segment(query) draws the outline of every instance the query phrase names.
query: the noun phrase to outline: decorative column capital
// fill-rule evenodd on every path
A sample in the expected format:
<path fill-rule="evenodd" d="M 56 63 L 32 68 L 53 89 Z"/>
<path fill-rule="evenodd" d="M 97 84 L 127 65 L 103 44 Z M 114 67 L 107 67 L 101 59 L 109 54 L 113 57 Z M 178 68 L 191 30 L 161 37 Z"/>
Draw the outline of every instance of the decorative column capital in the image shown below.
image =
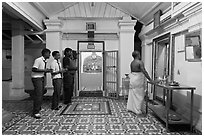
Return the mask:
<path fill-rule="evenodd" d="M 134 33 L 135 32 L 134 27 L 137 21 L 138 20 L 131 20 L 131 17 L 124 17 L 122 18 L 124 19 L 120 20 L 119 21 L 120 32 L 129 32 Z"/>
<path fill-rule="evenodd" d="M 55 31 L 59 31 L 57 32 L 61 31 L 61 29 L 62 25 L 63 25 L 61 20 L 53 19 L 45 19 L 44 22 L 45 26 L 46 24 L 47 29 L 44 31 L 50 31 L 48 32 L 53 31 L 51 32 Z"/>

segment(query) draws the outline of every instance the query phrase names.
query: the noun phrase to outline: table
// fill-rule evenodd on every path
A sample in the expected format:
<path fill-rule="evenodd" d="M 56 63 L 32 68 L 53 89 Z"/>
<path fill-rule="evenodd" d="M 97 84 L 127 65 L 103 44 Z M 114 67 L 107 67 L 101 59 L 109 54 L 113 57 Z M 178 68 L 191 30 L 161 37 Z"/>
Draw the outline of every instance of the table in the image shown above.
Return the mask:
<path fill-rule="evenodd" d="M 195 87 L 191 87 L 182 85 L 176 86 L 171 86 L 168 84 L 161 84 L 148 81 L 147 80 L 147 84 L 146 97 L 148 97 L 148 84 L 152 84 L 152 85 L 160 87 L 165 89 L 166 94 L 167 98 L 165 105 L 166 106 L 160 105 L 149 105 L 149 107 L 160 119 L 164 121 L 166 125 L 166 129 L 168 130 L 169 123 L 170 124 L 190 124 L 190 129 L 192 132 L 193 128 L 193 111 L 194 93 Z M 181 116 L 180 116 L 175 112 L 171 110 L 170 111 L 170 106 L 172 102 L 171 101 L 170 96 L 173 94 L 171 93 L 175 90 L 190 90 L 191 92 L 191 99 L 190 116 L 190 121 L 186 119 Z M 173 113 L 173 114 L 177 115 L 182 119 L 179 121 L 175 121 L 169 120 L 169 112 Z M 146 101 L 146 115 L 148 112 L 148 98 Z M 165 113 L 165 117 L 164 118 L 163 112 L 166 111 Z"/>

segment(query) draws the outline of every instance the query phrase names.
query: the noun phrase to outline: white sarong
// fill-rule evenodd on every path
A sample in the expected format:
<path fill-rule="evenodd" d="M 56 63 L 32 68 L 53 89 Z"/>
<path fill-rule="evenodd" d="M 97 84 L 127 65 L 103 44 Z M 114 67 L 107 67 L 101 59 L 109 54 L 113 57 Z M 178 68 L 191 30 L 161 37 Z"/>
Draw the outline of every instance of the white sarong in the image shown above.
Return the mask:
<path fill-rule="evenodd" d="M 132 72 L 132 74 L 131 72 L 129 76 L 130 78 L 130 86 L 128 98 L 127 105 L 127 110 L 131 111 L 137 114 L 142 114 L 142 107 L 144 99 L 145 93 L 145 82 L 144 84 L 145 77 L 143 73 L 141 72 Z"/>

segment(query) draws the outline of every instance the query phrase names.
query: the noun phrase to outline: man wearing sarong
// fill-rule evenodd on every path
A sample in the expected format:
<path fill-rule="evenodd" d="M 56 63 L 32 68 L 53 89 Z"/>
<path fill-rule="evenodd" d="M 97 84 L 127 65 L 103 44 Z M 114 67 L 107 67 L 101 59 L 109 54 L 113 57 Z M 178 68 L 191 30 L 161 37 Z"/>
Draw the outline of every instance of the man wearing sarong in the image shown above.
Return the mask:
<path fill-rule="evenodd" d="M 131 62 L 130 66 L 131 68 L 131 72 L 129 76 L 130 78 L 130 86 L 127 105 L 127 110 L 135 113 L 136 114 L 142 114 L 142 107 L 144 99 L 145 93 L 145 76 L 149 81 L 153 81 L 152 80 L 148 74 L 144 66 L 144 64 L 140 59 L 140 53 L 138 51 L 134 51 L 132 54 L 132 57 L 135 59 Z"/>

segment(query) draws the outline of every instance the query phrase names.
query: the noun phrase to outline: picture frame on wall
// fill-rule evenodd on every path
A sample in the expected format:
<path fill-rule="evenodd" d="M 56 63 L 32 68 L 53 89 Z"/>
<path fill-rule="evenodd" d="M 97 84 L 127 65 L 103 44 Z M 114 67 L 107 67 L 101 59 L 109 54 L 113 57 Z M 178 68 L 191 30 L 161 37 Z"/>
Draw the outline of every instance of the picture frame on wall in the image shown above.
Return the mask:
<path fill-rule="evenodd" d="M 201 51 L 202 46 L 201 43 L 201 38 L 200 31 L 195 31 L 197 32 L 191 32 L 185 35 L 185 60 L 191 62 L 196 62 L 201 61 L 202 54 Z"/>

